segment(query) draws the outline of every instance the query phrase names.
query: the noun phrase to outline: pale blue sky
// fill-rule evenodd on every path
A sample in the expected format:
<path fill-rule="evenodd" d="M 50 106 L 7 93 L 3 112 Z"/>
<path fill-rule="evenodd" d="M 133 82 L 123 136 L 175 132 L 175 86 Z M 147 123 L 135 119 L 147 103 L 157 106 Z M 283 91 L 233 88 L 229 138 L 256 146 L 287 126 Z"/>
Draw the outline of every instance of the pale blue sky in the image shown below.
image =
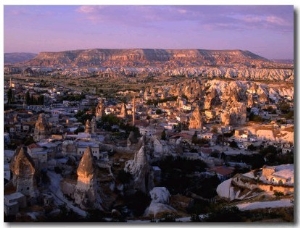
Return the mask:
<path fill-rule="evenodd" d="M 155 48 L 178 49 L 235 49 L 248 50 L 269 59 L 293 59 L 294 53 L 294 9 L 293 5 L 285 6 L 228 6 L 212 6 L 196 5 L 182 6 L 160 5 L 156 6 L 128 5 L 103 6 L 95 5 L 84 6 L 74 5 L 62 6 L 48 5 L 36 6 L 4 5 L 4 52 L 30 52 L 37 53 L 43 51 L 59 51 L 79 49 L 102 48 Z"/>

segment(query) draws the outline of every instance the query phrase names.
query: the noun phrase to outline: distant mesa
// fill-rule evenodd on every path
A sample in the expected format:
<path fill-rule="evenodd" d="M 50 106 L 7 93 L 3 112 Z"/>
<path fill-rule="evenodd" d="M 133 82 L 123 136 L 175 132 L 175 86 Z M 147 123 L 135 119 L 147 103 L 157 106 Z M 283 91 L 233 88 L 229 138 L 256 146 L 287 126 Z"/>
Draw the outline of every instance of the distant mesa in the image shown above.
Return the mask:
<path fill-rule="evenodd" d="M 254 65 L 270 62 L 269 60 L 253 53 L 249 51 L 237 50 L 216 50 L 194 49 L 89 49 L 87 50 L 74 50 L 58 52 L 42 52 L 32 59 L 25 63 L 27 64 L 25 65 L 45 67 L 49 66 L 70 65 L 81 67 L 87 66 L 106 67 L 121 66 L 141 67 L 149 65 L 154 65 L 171 64 L 175 66 L 209 66 L 233 64 Z"/>

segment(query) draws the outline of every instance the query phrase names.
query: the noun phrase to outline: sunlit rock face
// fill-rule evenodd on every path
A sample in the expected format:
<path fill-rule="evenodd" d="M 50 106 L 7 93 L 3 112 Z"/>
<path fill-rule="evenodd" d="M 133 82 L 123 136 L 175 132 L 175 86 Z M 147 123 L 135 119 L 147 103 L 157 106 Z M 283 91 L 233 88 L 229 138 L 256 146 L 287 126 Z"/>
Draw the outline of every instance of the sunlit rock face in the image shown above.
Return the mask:
<path fill-rule="evenodd" d="M 150 195 L 152 200 L 149 206 L 145 211 L 144 216 L 148 216 L 158 218 L 165 213 L 173 213 L 177 211 L 172 207 L 169 204 L 169 199 L 171 195 L 170 194 L 167 188 L 163 187 L 155 187 L 150 191 Z"/>
<path fill-rule="evenodd" d="M 202 115 L 201 115 L 199 107 L 197 106 L 195 110 L 193 112 L 189 122 L 189 129 L 202 129 L 203 125 L 203 122 Z"/>
<path fill-rule="evenodd" d="M 201 85 L 199 81 L 192 79 L 194 80 L 188 81 L 190 82 L 185 82 L 182 89 L 183 94 L 190 100 L 196 99 L 197 97 L 201 96 Z"/>
<path fill-rule="evenodd" d="M 92 132 L 92 128 L 91 123 L 88 119 L 85 124 L 85 131 L 83 132 L 87 133 L 91 133 Z"/>
<path fill-rule="evenodd" d="M 293 64 L 279 64 L 264 58 L 248 51 L 236 50 L 214 50 L 192 49 L 96 49 L 90 49 L 88 50 L 72 50 L 60 52 L 41 52 L 34 58 L 23 63 L 18 63 L 18 66 L 32 66 L 57 67 L 62 68 L 66 66 L 71 66 L 84 69 L 89 68 L 96 69 L 100 72 L 111 76 L 145 74 L 153 76 L 163 75 L 174 76 L 202 77 L 210 79 L 218 78 L 248 80 L 262 80 L 283 81 L 290 82 L 294 81 L 294 73 Z"/>
<path fill-rule="evenodd" d="M 120 115 L 118 115 L 122 118 L 127 118 L 127 111 L 125 103 L 123 103 L 121 109 Z"/>
<path fill-rule="evenodd" d="M 226 107 L 228 108 L 222 112 L 220 116 L 221 118 L 221 122 L 225 125 L 241 125 L 245 124 L 246 120 L 246 113 L 247 113 L 245 104 L 241 102 L 232 102 L 230 106 Z"/>
<path fill-rule="evenodd" d="M 16 188 L 16 192 L 20 192 L 26 196 L 35 197 L 37 189 L 36 190 L 36 185 L 34 176 L 36 171 L 35 168 L 34 162 L 24 147 L 19 147 L 21 148 L 18 148 L 10 164 L 10 168 L 13 175 L 13 184 Z"/>
<path fill-rule="evenodd" d="M 147 193 L 153 186 L 153 174 L 151 171 L 147 156 L 145 149 L 145 145 L 144 141 L 145 139 L 143 137 L 139 140 L 143 142 L 139 142 L 138 144 L 142 144 L 139 149 L 135 152 L 133 160 L 129 160 L 126 162 L 124 170 L 127 172 L 131 173 L 133 177 L 133 182 L 134 188 L 144 192 Z"/>
<path fill-rule="evenodd" d="M 103 210 L 101 205 L 102 201 L 98 192 L 99 186 L 97 186 L 96 171 L 92 153 L 90 147 L 87 147 L 82 157 L 78 167 L 77 170 L 77 183 L 75 189 L 74 198 L 76 203 L 83 209 L 99 209 Z"/>
<path fill-rule="evenodd" d="M 96 120 L 100 120 L 101 118 L 105 113 L 105 107 L 103 99 L 100 99 L 97 106 L 95 110 Z"/>
<path fill-rule="evenodd" d="M 34 130 L 34 139 L 36 142 L 46 138 L 50 135 L 50 128 L 49 124 L 46 119 L 44 113 L 40 113 L 42 114 L 39 114 L 38 119 L 36 122 Z"/>

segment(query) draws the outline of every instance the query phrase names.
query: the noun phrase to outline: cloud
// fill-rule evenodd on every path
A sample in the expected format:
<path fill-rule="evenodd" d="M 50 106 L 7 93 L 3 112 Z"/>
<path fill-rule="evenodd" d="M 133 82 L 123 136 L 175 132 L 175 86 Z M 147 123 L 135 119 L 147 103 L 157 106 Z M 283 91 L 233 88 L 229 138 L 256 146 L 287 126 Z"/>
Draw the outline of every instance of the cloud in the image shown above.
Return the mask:
<path fill-rule="evenodd" d="M 288 21 L 287 23 L 284 19 L 274 16 L 268 16 L 266 19 L 266 21 L 272 24 L 280 25 L 284 26 L 288 25 Z"/>
<path fill-rule="evenodd" d="M 198 25 L 192 29 L 219 29 L 234 30 L 257 29 L 289 30 L 293 31 L 293 7 L 289 6 L 211 6 L 207 5 L 183 6 L 173 6 L 169 5 L 165 6 L 119 6 L 113 5 L 115 6 L 80 6 L 77 10 L 77 12 L 85 16 L 87 19 L 96 23 L 114 23 L 136 27 L 162 27 L 164 23 L 176 23 L 185 21 Z"/>

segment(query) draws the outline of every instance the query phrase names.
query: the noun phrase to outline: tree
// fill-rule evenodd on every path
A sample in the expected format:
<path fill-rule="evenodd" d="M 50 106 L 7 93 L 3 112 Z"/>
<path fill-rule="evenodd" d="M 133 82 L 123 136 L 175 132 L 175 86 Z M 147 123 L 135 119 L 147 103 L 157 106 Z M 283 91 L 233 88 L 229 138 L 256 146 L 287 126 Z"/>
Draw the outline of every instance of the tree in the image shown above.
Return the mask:
<path fill-rule="evenodd" d="M 237 142 L 235 141 L 231 141 L 230 143 L 230 147 L 234 148 L 238 148 Z"/>
<path fill-rule="evenodd" d="M 41 94 L 38 98 L 38 102 L 37 100 L 38 105 L 43 105 L 44 103 L 44 96 L 42 95 Z"/>
<path fill-rule="evenodd" d="M 197 131 L 195 131 L 192 137 L 192 142 L 193 144 L 197 144 L 198 142 Z"/>
<path fill-rule="evenodd" d="M 122 169 L 118 172 L 117 179 L 121 181 L 122 184 L 128 184 L 132 178 L 132 175 L 128 172 L 127 172 Z"/>
<path fill-rule="evenodd" d="M 30 98 L 31 100 L 30 95 L 30 94 L 28 90 L 25 95 L 25 101 L 28 106 L 30 103 Z"/>
<path fill-rule="evenodd" d="M 243 221 L 242 214 L 238 207 L 234 206 L 230 207 L 218 207 L 215 209 L 210 213 L 207 215 L 209 216 L 204 219 L 204 222 L 241 222 Z"/>
<path fill-rule="evenodd" d="M 164 129 L 161 134 L 161 140 L 166 140 L 166 133 L 165 129 Z"/>
<path fill-rule="evenodd" d="M 218 128 L 215 126 L 213 127 L 211 132 L 216 134 L 217 132 L 218 134 Z"/>
<path fill-rule="evenodd" d="M 9 90 L 7 92 L 8 104 L 11 104 L 13 101 L 13 92 L 11 88 L 9 88 Z"/>
<path fill-rule="evenodd" d="M 282 113 L 287 114 L 290 110 L 290 105 L 286 102 L 280 102 L 278 105 L 278 106 Z"/>
<path fill-rule="evenodd" d="M 162 114 L 162 110 L 161 109 L 157 109 L 156 112 L 157 116 L 158 115 Z"/>

